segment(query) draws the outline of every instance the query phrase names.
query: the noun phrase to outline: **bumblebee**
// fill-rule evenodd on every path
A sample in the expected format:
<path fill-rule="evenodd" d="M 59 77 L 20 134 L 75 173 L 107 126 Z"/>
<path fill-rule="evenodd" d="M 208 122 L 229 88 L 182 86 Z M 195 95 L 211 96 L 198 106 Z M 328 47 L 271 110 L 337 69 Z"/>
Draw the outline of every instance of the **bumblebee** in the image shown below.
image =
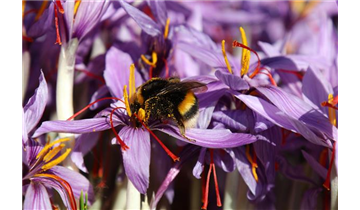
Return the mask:
<path fill-rule="evenodd" d="M 138 114 L 145 124 L 146 124 L 150 117 L 164 121 L 169 119 L 176 123 L 182 136 L 190 141 L 195 141 L 185 137 L 185 129 L 196 125 L 198 114 L 198 100 L 194 93 L 198 91 L 204 91 L 207 89 L 206 84 L 194 81 L 180 81 L 180 79 L 172 77 L 168 79 L 156 78 L 152 78 L 137 88 L 135 93 L 130 98 L 130 109 L 132 113 Z M 141 125 L 135 122 L 136 126 L 140 126 Z"/>

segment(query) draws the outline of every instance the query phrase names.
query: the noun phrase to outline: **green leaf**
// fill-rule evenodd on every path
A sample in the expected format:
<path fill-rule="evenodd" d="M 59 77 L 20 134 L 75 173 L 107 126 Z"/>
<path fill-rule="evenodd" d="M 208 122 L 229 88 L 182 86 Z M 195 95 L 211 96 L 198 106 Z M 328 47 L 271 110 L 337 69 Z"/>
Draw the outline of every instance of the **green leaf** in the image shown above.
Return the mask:
<path fill-rule="evenodd" d="M 80 206 L 80 210 L 85 210 L 84 204 L 83 191 L 84 190 L 81 190 L 80 201 L 79 199 Z"/>

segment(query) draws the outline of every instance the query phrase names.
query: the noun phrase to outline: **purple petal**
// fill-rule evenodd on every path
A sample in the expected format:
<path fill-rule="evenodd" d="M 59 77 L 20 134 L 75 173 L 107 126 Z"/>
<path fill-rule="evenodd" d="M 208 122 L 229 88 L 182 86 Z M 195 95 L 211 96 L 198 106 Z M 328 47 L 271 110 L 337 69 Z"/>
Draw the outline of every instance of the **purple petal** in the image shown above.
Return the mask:
<path fill-rule="evenodd" d="M 26 192 L 24 203 L 24 209 L 52 209 L 52 207 L 50 201 L 49 196 L 45 187 L 41 184 L 37 182 L 31 182 Z"/>
<path fill-rule="evenodd" d="M 128 14 L 130 16 L 134 19 L 136 23 L 140 26 L 142 30 L 151 36 L 156 36 L 161 34 L 161 30 L 160 26 L 156 23 L 148 16 L 144 13 L 143 12 L 122 0 L 120 2 L 121 5 Z"/>
<path fill-rule="evenodd" d="M 51 2 L 48 8 L 44 10 L 43 14 L 40 17 L 29 29 L 27 33 L 29 37 L 37 38 L 43 35 L 50 30 L 53 23 L 54 17 L 54 4 L 55 3 Z"/>
<path fill-rule="evenodd" d="M 218 51 L 207 49 L 202 48 L 193 44 L 183 43 L 185 42 L 179 42 L 177 45 L 178 48 L 183 51 L 196 58 L 210 66 L 215 68 L 219 68 L 226 69 L 226 64 L 223 56 L 221 51 Z M 233 66 L 231 59 L 229 59 L 230 65 Z"/>
<path fill-rule="evenodd" d="M 271 122 L 275 124 L 288 130 L 302 134 L 305 138 L 314 143 L 320 145 L 329 147 L 331 146 L 330 142 L 326 142 L 322 139 L 317 136 L 302 122 L 291 117 L 287 115 L 283 112 L 273 105 L 260 98 L 248 95 L 240 94 L 233 92 L 234 96 L 238 98 L 246 104 L 250 108 Z"/>
<path fill-rule="evenodd" d="M 215 129 L 217 130 L 209 129 L 199 129 L 195 128 L 187 129 L 185 133 L 186 136 L 191 139 L 196 140 L 196 142 L 192 142 L 182 137 L 177 126 L 169 125 L 164 126 L 160 125 L 160 126 L 154 129 L 168 134 L 174 137 L 187 143 L 189 143 L 204 147 L 211 148 L 228 148 L 237 147 L 243 145 L 249 144 L 257 140 L 256 137 L 250 134 L 240 133 L 233 133 L 227 129 Z"/>
<path fill-rule="evenodd" d="M 283 83 L 282 88 L 283 90 L 293 94 L 299 97 L 302 97 L 302 82 L 296 75 L 289 73 L 285 72 L 277 71 L 278 75 L 279 75 L 282 82 Z"/>
<path fill-rule="evenodd" d="M 304 101 L 310 104 L 319 109 L 324 113 L 327 113 L 327 108 L 321 106 L 321 103 L 328 100 L 328 97 L 329 93 L 333 93 L 333 91 L 330 83 L 325 80 L 325 79 L 319 71 L 314 68 L 308 68 L 303 78 L 303 84 L 302 89 Z"/>
<path fill-rule="evenodd" d="M 79 169 L 86 173 L 88 173 L 84 163 L 84 157 L 96 144 L 98 140 L 99 136 L 99 132 L 94 132 L 96 133 L 85 133 L 81 135 L 76 139 L 76 143 L 74 148 L 71 154 L 71 159 Z"/>
<path fill-rule="evenodd" d="M 88 200 L 90 204 L 94 202 L 95 199 L 92 185 L 90 183 L 84 176 L 77 172 L 71 170 L 67 168 L 59 166 L 55 166 L 49 170 L 54 173 L 54 174 L 62 178 L 69 183 L 73 191 L 74 195 L 77 199 L 80 197 L 81 191 L 82 190 L 88 194 Z"/>
<path fill-rule="evenodd" d="M 301 202 L 301 209 L 316 209 L 317 207 L 317 202 L 319 193 L 320 193 L 324 190 L 321 188 L 313 188 L 315 189 L 310 189 L 305 192 Z"/>
<path fill-rule="evenodd" d="M 287 93 L 283 91 L 279 88 L 272 86 L 265 87 L 258 87 L 257 90 L 263 94 L 273 103 L 281 110 L 287 114 L 287 115 L 299 120 L 310 126 L 309 127 L 313 130 L 322 132 L 330 138 L 336 141 L 337 137 L 337 128 L 332 125 L 326 116 L 315 109 L 297 97 L 293 95 Z"/>
<path fill-rule="evenodd" d="M 115 47 L 111 47 L 108 51 L 106 55 L 106 68 L 104 72 L 104 76 L 106 83 L 110 90 L 111 94 L 115 97 L 119 97 L 119 98 L 123 97 L 123 91 L 124 85 L 130 86 L 129 85 L 130 67 L 133 62 L 131 58 L 128 54 L 123 52 Z M 135 83 L 136 87 L 140 85 L 142 81 L 140 74 L 135 70 Z"/>
<path fill-rule="evenodd" d="M 212 116 L 212 114 L 219 99 L 226 93 L 226 89 L 215 89 L 214 91 L 210 91 L 212 86 L 210 83 L 208 86 L 208 91 L 204 93 L 198 95 L 199 107 L 200 107 L 198 121 L 197 120 L 198 127 L 203 129 L 207 128 L 210 123 Z M 216 84 L 222 84 L 217 82 Z"/>
<path fill-rule="evenodd" d="M 240 77 L 230 73 L 217 70 L 215 73 L 215 76 L 221 81 L 225 84 L 230 87 L 230 89 L 238 91 L 243 90 L 248 90 L 249 88 L 249 86 L 247 82 Z"/>
<path fill-rule="evenodd" d="M 248 109 L 244 110 L 232 110 L 218 111 L 214 112 L 212 116 L 213 120 L 215 120 L 220 122 L 224 124 L 227 128 L 232 129 L 236 131 L 243 132 L 249 132 L 250 130 L 254 125 L 254 120 L 252 112 Z"/>
<path fill-rule="evenodd" d="M 258 44 L 263 52 L 269 57 L 279 56 L 281 55 L 280 53 L 280 49 L 279 49 L 268 43 L 259 41 Z"/>
<path fill-rule="evenodd" d="M 81 2 L 78 8 L 73 25 L 73 36 L 71 37 L 76 37 L 80 39 L 83 37 L 96 26 L 99 22 L 102 16 L 106 11 L 108 7 L 110 2 L 108 1 L 104 1 L 100 2 L 95 0 L 91 1 L 85 1 Z"/>
<path fill-rule="evenodd" d="M 120 137 L 130 149 L 122 152 L 125 171 L 127 176 L 132 183 L 137 189 L 140 193 L 145 194 L 149 185 L 149 176 L 150 154 L 151 149 L 150 144 L 150 135 L 147 130 L 142 129 L 134 128 L 126 126 L 120 130 L 119 135 Z"/>
<path fill-rule="evenodd" d="M 109 90 L 107 86 L 103 85 L 105 86 L 102 86 L 93 94 L 91 98 L 91 102 L 89 103 L 91 103 L 99 99 L 105 97 L 108 93 L 109 95 Z M 90 108 L 92 110 L 94 110 L 104 105 L 109 103 L 109 101 L 103 100 L 105 101 L 100 101 L 97 103 L 93 104 Z"/>
<path fill-rule="evenodd" d="M 214 163 L 218 166 L 222 168 L 225 172 L 232 172 L 235 168 L 235 164 L 233 160 L 233 157 L 229 154 L 227 150 L 219 149 L 215 150 L 214 151 Z"/>
<path fill-rule="evenodd" d="M 24 110 L 22 110 L 22 138 L 23 146 L 25 146 L 28 140 L 28 130 L 26 126 L 27 126 L 25 120 L 24 114 Z"/>
<path fill-rule="evenodd" d="M 305 70 L 308 68 L 308 64 L 304 64 L 300 63 L 300 64 L 293 60 L 285 56 L 274 56 L 276 57 L 266 58 L 262 59 L 261 62 L 262 64 L 275 69 L 279 69 L 292 70 L 296 71 Z"/>
<path fill-rule="evenodd" d="M 158 203 L 162 197 L 164 193 L 168 188 L 169 186 L 176 177 L 180 171 L 180 170 L 185 162 L 189 160 L 192 156 L 196 154 L 200 148 L 191 145 L 187 145 L 180 154 L 179 157 L 180 157 L 180 161 L 175 163 L 174 165 L 169 171 L 167 175 L 162 184 L 157 191 L 155 196 L 156 197 L 151 200 L 150 207 L 151 209 L 155 209 Z"/>
<path fill-rule="evenodd" d="M 258 191 L 257 187 L 257 183 L 252 173 L 252 169 L 250 164 L 246 157 L 245 153 L 245 149 L 243 147 L 240 147 L 232 149 L 235 162 L 237 169 L 241 175 L 244 181 L 253 195 L 256 195 L 257 190 Z"/>
<path fill-rule="evenodd" d="M 197 161 L 193 169 L 193 172 L 192 172 L 194 176 L 198 179 L 202 178 L 201 177 L 201 175 L 204 169 L 205 156 L 206 152 L 207 149 L 205 148 L 201 148 L 201 150 Z"/>
<path fill-rule="evenodd" d="M 284 157 L 277 155 L 276 157 L 276 161 L 279 165 L 279 169 L 283 175 L 287 178 L 294 180 L 298 180 L 300 181 L 309 183 L 314 185 L 316 186 L 319 184 L 314 181 L 306 176 L 304 172 L 304 168 L 300 166 L 294 166 L 288 163 L 288 162 Z"/>
<path fill-rule="evenodd" d="M 48 188 L 52 188 L 56 190 L 60 196 L 64 204 L 67 209 L 71 209 L 71 205 L 67 191 L 62 184 L 58 183 L 60 182 L 52 178 L 46 177 L 35 177 L 31 179 L 33 182 L 37 182 L 42 184 Z"/>
<path fill-rule="evenodd" d="M 316 173 L 324 179 L 326 179 L 327 173 L 327 169 L 322 166 L 319 162 L 315 160 L 315 158 L 303 150 L 301 150 L 302 153 L 304 157 L 312 168 L 313 168 Z"/>
<path fill-rule="evenodd" d="M 166 6 L 165 1 L 153 0 L 149 1 L 149 0 L 147 2 L 149 5 L 151 9 L 152 14 L 153 14 L 157 21 L 157 22 L 161 23 L 162 26 L 164 26 L 166 25 L 167 17 L 167 10 Z"/>
<path fill-rule="evenodd" d="M 31 132 L 40 120 L 42 116 L 45 109 L 48 97 L 48 91 L 47 84 L 44 78 L 43 72 L 41 70 L 39 80 L 39 85 L 34 94 L 29 100 L 25 106 L 24 109 L 24 119 L 26 124 L 27 132 L 27 133 Z"/>
<path fill-rule="evenodd" d="M 78 134 L 96 132 L 106 130 L 111 128 L 109 121 L 107 118 L 92 118 L 90 119 L 77 120 L 69 121 L 64 121 L 60 120 L 56 121 L 46 121 L 42 123 L 40 127 L 36 130 L 33 136 L 33 138 L 37 137 L 45 133 L 51 132 L 64 133 L 71 133 Z M 115 117 L 113 119 L 114 128 L 115 127 L 121 123 L 121 121 Z M 117 115 L 112 115 L 115 116 Z"/>

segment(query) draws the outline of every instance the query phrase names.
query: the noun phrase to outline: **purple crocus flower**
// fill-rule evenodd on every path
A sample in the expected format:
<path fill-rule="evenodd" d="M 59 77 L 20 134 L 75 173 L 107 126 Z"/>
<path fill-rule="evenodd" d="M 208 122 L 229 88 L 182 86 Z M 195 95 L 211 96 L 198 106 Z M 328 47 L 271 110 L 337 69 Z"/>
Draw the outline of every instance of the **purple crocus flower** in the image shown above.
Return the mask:
<path fill-rule="evenodd" d="M 149 66 L 148 74 L 149 78 L 162 76 L 165 77 L 169 77 L 169 67 L 167 61 L 171 57 L 170 52 L 172 48 L 172 40 L 171 35 L 170 20 L 168 17 L 166 5 L 164 1 L 148 1 L 149 10 L 153 18 L 152 20 L 148 15 L 136 8 L 122 0 L 120 2 L 122 7 L 126 12 L 140 27 L 144 33 L 142 34 L 142 38 L 144 49 L 144 54 L 140 55 L 143 62 L 142 65 Z M 166 70 L 165 75 L 163 72 L 164 67 Z"/>
<path fill-rule="evenodd" d="M 75 198 L 79 198 L 80 194 L 82 190 L 88 193 L 90 205 L 94 201 L 94 197 L 92 187 L 88 180 L 80 174 L 64 167 L 56 165 L 66 158 L 66 156 L 70 153 L 71 149 L 67 149 L 66 152 L 59 156 L 56 156 L 65 145 L 61 144 L 55 147 L 54 144 L 63 142 L 67 139 L 60 139 L 43 147 L 33 140 L 29 140 L 26 146 L 25 157 L 25 166 L 23 166 L 24 173 L 23 180 L 24 189 L 26 192 L 25 194 L 24 209 L 47 209 L 51 208 L 51 204 L 47 188 L 51 188 L 57 191 L 68 209 L 76 209 L 76 203 Z"/>
<path fill-rule="evenodd" d="M 44 77 L 44 76 L 41 70 L 39 80 L 39 85 L 34 94 L 28 101 L 24 108 L 23 109 L 23 119 L 22 128 L 23 130 L 22 141 L 24 148 L 33 133 L 35 128 L 39 122 L 42 116 L 45 109 L 48 97 L 48 91 L 47 84 Z"/>
<path fill-rule="evenodd" d="M 117 138 L 122 147 L 123 162 L 126 174 L 140 193 L 145 193 L 149 183 L 150 144 L 150 136 L 151 130 L 158 130 L 173 136 L 180 140 L 190 143 L 188 140 L 182 137 L 177 127 L 170 125 L 162 125 L 155 121 L 149 121 L 147 126 L 150 130 L 139 129 L 133 126 L 127 112 L 123 109 L 125 106 L 124 102 L 118 101 L 110 105 L 110 107 L 100 112 L 95 118 L 89 119 L 70 121 L 52 121 L 44 122 L 34 135 L 35 137 L 47 132 L 54 131 L 80 134 L 97 132 L 110 129 L 120 128 Z M 252 142 L 257 139 L 250 134 L 232 133 L 226 129 L 215 130 L 207 129 L 194 129 L 186 130 L 186 135 L 192 139 L 196 139 L 196 145 L 212 148 L 220 148 L 225 147 L 230 148 Z M 131 57 L 115 48 L 111 48 L 107 54 L 106 69 L 104 73 L 105 80 L 109 88 L 111 93 L 115 98 L 119 98 L 123 96 L 122 86 L 128 84 L 129 73 L 128 69 L 132 62 Z M 141 81 L 140 75 L 135 71 L 135 83 L 137 87 Z M 123 72 L 123 76 L 119 77 L 119 70 Z M 122 57 L 122 62 L 117 59 Z M 126 149 L 127 146 L 131 149 Z"/>
<path fill-rule="evenodd" d="M 48 97 L 47 83 L 41 70 L 39 81 L 39 87 L 35 90 L 35 94 L 30 98 L 23 111 L 23 133 L 22 137 L 23 143 L 23 182 L 25 193 L 24 209 L 47 209 L 51 208 L 51 204 L 48 193 L 46 188 L 53 188 L 59 193 L 66 207 L 70 209 L 76 209 L 75 197 L 79 197 L 81 189 L 89 193 L 90 203 L 94 199 L 91 186 L 88 180 L 81 175 L 69 169 L 57 165 L 70 153 L 71 149 L 69 149 L 63 154 L 59 156 L 58 154 L 65 145 L 64 144 L 54 147 L 55 144 L 65 140 L 59 140 L 47 145 L 44 148 L 40 143 L 30 138 L 36 126 L 40 120 L 44 111 Z"/>

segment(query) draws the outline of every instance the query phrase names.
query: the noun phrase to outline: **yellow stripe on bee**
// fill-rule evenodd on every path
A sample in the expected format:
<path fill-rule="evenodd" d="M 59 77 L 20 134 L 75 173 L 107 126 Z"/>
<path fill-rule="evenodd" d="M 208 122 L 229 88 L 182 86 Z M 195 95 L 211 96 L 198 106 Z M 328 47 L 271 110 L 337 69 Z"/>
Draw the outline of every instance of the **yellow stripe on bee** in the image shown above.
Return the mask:
<path fill-rule="evenodd" d="M 184 100 L 178 105 L 178 109 L 181 115 L 183 115 L 190 110 L 193 105 L 195 104 L 196 100 L 196 99 L 192 91 L 188 91 L 185 96 Z"/>

